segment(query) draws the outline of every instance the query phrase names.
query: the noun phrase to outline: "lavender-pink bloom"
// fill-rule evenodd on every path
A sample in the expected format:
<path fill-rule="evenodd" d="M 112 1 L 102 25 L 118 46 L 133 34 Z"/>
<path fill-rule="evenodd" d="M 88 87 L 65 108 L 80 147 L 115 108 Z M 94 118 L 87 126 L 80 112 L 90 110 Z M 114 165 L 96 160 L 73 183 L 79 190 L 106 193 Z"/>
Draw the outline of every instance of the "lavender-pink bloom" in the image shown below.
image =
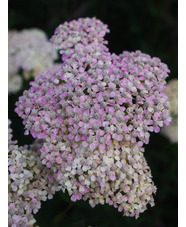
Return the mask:
<path fill-rule="evenodd" d="M 9 209 L 8 211 L 9 215 L 9 226 L 31 226 L 35 221 L 33 214 L 37 213 L 41 206 L 41 201 L 45 201 L 48 197 L 50 200 L 55 192 L 60 190 L 60 187 L 53 177 L 53 172 L 51 171 L 45 166 L 41 164 L 40 154 L 39 150 L 43 144 L 37 141 L 30 147 L 25 145 L 24 147 L 16 145 L 16 141 L 12 141 L 12 131 L 10 127 L 10 120 L 9 122 L 9 130 L 8 153 L 8 168 L 9 178 L 8 191 L 9 199 L 8 203 Z"/>
<path fill-rule="evenodd" d="M 89 199 L 91 206 L 107 203 L 116 207 L 126 215 L 138 217 L 139 213 L 146 209 L 146 204 L 154 204 L 152 195 L 156 190 L 151 178 L 150 170 L 143 155 L 143 143 L 149 144 L 150 132 L 158 132 L 163 125 L 170 122 L 168 111 L 169 105 L 167 101 L 167 97 L 164 93 L 167 75 L 169 71 L 166 65 L 157 58 L 153 58 L 139 51 L 131 52 L 126 51 L 119 55 L 111 54 L 106 46 L 107 42 L 103 37 L 108 30 L 106 25 L 94 18 L 81 18 L 59 26 L 51 40 L 61 52 L 63 62 L 57 73 L 51 73 L 41 74 L 36 77 L 34 82 L 30 82 L 31 88 L 20 97 L 15 110 L 22 119 L 26 129 L 25 133 L 30 132 L 34 138 L 43 139 L 44 143 L 41 152 L 42 163 L 53 170 L 54 178 L 60 183 L 64 190 L 67 189 L 73 201 L 81 199 Z"/>

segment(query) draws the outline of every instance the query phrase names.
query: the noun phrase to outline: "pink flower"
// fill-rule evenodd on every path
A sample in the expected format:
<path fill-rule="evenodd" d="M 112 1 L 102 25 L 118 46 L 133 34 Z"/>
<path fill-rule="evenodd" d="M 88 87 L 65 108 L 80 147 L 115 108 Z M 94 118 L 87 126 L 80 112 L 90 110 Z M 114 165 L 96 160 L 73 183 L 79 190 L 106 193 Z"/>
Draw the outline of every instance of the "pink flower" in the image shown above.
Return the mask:
<path fill-rule="evenodd" d="M 100 144 L 99 147 L 100 150 L 103 151 L 104 151 L 106 147 L 105 148 L 105 144 Z"/>
<path fill-rule="evenodd" d="M 85 149 L 88 145 L 89 144 L 85 141 L 82 142 L 83 147 L 85 147 Z"/>
<path fill-rule="evenodd" d="M 115 181 L 116 180 L 116 176 L 113 174 L 110 175 L 110 180 Z"/>

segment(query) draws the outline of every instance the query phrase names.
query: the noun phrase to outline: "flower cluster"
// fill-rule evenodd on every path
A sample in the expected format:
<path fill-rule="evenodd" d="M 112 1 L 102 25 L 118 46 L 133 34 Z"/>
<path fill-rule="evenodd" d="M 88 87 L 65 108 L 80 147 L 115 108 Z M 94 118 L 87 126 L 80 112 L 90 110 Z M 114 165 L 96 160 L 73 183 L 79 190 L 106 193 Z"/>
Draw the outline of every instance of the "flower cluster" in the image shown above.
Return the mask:
<path fill-rule="evenodd" d="M 16 31 L 9 31 L 8 47 L 8 55 L 9 59 L 8 70 L 9 77 L 8 81 L 9 85 L 9 93 L 14 93 L 21 89 L 22 83 L 22 78 L 21 74 L 23 74 L 24 78 L 27 79 L 34 77 L 39 73 L 44 72 L 48 70 L 52 70 L 56 65 L 54 64 L 54 60 L 57 59 L 57 54 L 56 50 L 52 44 L 52 43 L 48 41 L 46 36 L 44 32 L 38 29 L 29 29 L 18 32 Z"/>
<path fill-rule="evenodd" d="M 168 83 L 165 92 L 168 97 L 169 97 L 170 103 L 170 107 L 169 109 L 170 115 L 172 118 L 171 125 L 170 123 L 169 127 L 164 126 L 162 130 L 162 134 L 168 137 L 173 143 L 177 143 L 178 141 L 178 80 L 176 79 L 174 79 L 169 82 Z"/>
<path fill-rule="evenodd" d="M 21 89 L 22 85 L 22 77 L 18 74 L 9 74 L 8 77 L 8 92 L 11 93 L 15 93 L 19 91 Z"/>
<path fill-rule="evenodd" d="M 55 73 L 48 72 L 37 75 L 34 81 L 30 83 L 31 88 L 23 93 L 16 105 L 15 111 L 23 120 L 25 127 L 25 134 L 30 133 L 35 138 L 44 140 L 40 155 L 43 164 L 53 171 L 53 175 L 64 190 L 68 190 L 72 201 L 87 199 L 92 207 L 99 203 L 102 204 L 106 203 L 114 206 L 126 216 L 137 216 L 145 210 L 148 203 L 154 204 L 153 195 L 156 191 L 149 168 L 143 154 L 144 150 L 143 145 L 149 143 L 150 132 L 159 132 L 163 124 L 168 125 L 171 120 L 168 113 L 169 103 L 164 93 L 167 75 L 169 71 L 166 65 L 157 58 L 153 58 L 139 51 L 131 52 L 124 51 L 121 55 L 111 54 L 106 46 L 107 42 L 103 37 L 109 30 L 99 19 L 81 18 L 59 26 L 51 40 L 61 52 L 62 58 L 61 68 Z"/>
<path fill-rule="evenodd" d="M 112 205 L 125 215 L 138 217 L 140 213 L 144 211 L 149 202 L 152 207 L 154 204 L 153 193 L 157 192 L 153 182 L 149 166 L 147 164 L 143 154 L 144 149 L 139 147 L 137 144 L 133 145 L 126 141 L 121 142 L 113 141 L 113 145 L 108 147 L 107 151 L 103 151 L 99 149 L 92 150 L 88 148 L 85 150 L 80 144 L 77 149 L 72 149 L 61 142 L 57 144 L 45 143 L 41 150 L 41 154 L 42 164 L 53 170 L 55 179 L 57 180 L 62 187 L 64 192 L 66 188 L 73 202 L 81 199 L 85 200 L 89 199 L 89 204 L 93 207 L 98 204 L 107 204 Z"/>
<path fill-rule="evenodd" d="M 31 147 L 25 146 L 20 148 L 16 143 L 16 141 L 12 141 L 12 131 L 10 127 L 10 120 L 9 123 L 9 127 L 8 160 L 8 164 L 9 180 L 8 189 L 9 201 L 8 205 L 9 209 L 9 226 L 15 227 L 18 226 L 31 226 L 35 221 L 33 214 L 37 212 L 41 205 L 41 201 L 45 201 L 48 197 L 50 200 L 55 192 L 60 190 L 58 183 L 54 180 L 52 171 L 49 170 L 46 166 L 42 165 L 41 160 L 39 155 L 39 151 L 41 144 L 36 141 Z"/>

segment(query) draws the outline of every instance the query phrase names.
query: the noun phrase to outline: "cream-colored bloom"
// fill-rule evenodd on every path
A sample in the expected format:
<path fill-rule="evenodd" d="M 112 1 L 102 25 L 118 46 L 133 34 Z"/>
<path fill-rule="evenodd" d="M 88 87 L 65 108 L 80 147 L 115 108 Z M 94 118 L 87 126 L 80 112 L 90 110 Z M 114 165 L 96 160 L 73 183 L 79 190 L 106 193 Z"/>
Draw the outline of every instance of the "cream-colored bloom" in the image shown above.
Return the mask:
<path fill-rule="evenodd" d="M 175 143 L 178 142 L 178 80 L 176 79 L 174 79 L 169 82 L 165 91 L 169 99 L 170 103 L 170 110 L 169 108 L 170 115 L 172 118 L 172 120 L 169 126 L 164 126 L 161 131 L 163 135 L 167 136 L 171 141 L 171 142 Z"/>

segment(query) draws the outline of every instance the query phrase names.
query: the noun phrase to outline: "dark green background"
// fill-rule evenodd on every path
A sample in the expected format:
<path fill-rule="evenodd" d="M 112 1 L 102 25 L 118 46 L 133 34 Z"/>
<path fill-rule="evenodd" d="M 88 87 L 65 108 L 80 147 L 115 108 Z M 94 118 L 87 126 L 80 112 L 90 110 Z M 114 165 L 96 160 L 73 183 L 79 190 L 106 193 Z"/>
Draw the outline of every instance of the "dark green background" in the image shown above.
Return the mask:
<path fill-rule="evenodd" d="M 111 31 L 106 37 L 109 42 L 110 51 L 118 54 L 125 50 L 133 51 L 138 49 L 153 56 L 159 57 L 162 61 L 166 63 L 171 71 L 169 79 L 176 78 L 178 74 L 177 47 L 177 0 L 94 0 L 90 1 L 86 0 L 57 0 L 53 1 L 41 0 L 34 0 L 30 1 L 20 0 L 9 0 L 9 29 L 15 29 L 19 30 L 27 28 L 41 28 L 50 38 L 55 29 L 60 23 L 81 17 L 91 17 L 95 16 L 108 25 Z M 121 227 L 119 226 L 134 227 L 138 226 L 147 227 L 177 227 L 177 214 L 178 210 L 177 205 L 177 150 L 177 144 L 171 144 L 170 141 L 161 135 L 152 133 L 151 137 L 150 144 L 146 146 L 145 156 L 151 168 L 154 181 L 158 189 L 155 198 L 155 207 L 150 208 L 142 214 L 139 219 L 124 217 L 112 207 L 99 205 L 94 208 L 90 207 L 87 202 L 82 201 L 75 203 L 71 203 L 67 194 L 57 193 L 53 200 L 42 203 L 42 207 L 36 216 L 37 221 L 40 227 L 88 227 L 89 225 L 93 227 Z M 24 82 L 23 88 L 18 94 L 9 96 L 9 117 L 12 121 L 12 127 L 14 131 L 14 139 L 18 140 L 20 145 L 32 143 L 32 137 L 23 135 L 24 128 L 18 116 L 14 113 L 15 103 L 24 90 L 29 87 L 28 82 Z"/>

